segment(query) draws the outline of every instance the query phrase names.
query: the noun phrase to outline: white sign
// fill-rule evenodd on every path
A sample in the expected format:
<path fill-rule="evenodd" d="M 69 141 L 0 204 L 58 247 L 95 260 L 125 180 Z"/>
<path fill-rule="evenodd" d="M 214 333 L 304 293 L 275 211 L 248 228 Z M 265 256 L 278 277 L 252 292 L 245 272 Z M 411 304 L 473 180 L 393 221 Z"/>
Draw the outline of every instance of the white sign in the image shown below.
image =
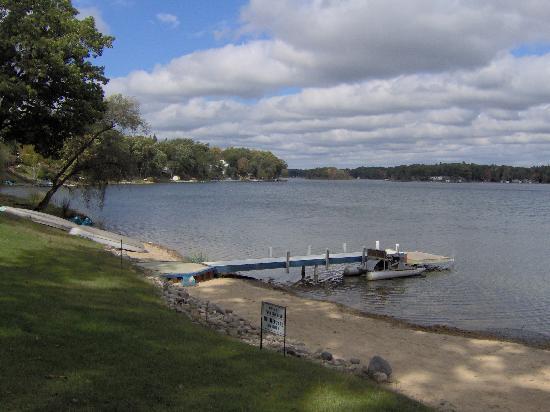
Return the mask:
<path fill-rule="evenodd" d="M 262 318 L 261 325 L 263 331 L 270 332 L 277 335 L 283 336 L 285 335 L 286 317 L 286 307 L 281 306 L 277 305 L 267 302 L 262 302 Z"/>

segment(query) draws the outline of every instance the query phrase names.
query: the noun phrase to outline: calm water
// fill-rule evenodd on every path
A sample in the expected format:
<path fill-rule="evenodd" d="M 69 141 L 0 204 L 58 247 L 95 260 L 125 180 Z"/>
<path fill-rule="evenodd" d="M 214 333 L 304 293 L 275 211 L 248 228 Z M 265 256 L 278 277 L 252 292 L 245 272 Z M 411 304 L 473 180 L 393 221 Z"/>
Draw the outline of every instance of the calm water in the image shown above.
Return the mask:
<path fill-rule="evenodd" d="M 275 255 L 283 255 L 287 249 L 294 254 L 305 254 L 309 245 L 319 254 L 327 248 L 336 252 L 341 251 L 343 242 L 347 243 L 348 251 L 361 249 L 362 245 L 373 246 L 377 239 L 387 248 L 399 243 L 404 250 L 419 250 L 456 257 L 454 270 L 429 274 L 425 277 L 371 282 L 356 278 L 317 286 L 294 285 L 298 292 L 311 297 L 336 301 L 367 312 L 388 315 L 423 325 L 445 325 L 470 330 L 495 331 L 511 337 L 550 341 L 550 185 L 401 183 L 372 181 L 314 181 L 294 180 L 287 183 L 239 183 L 165 184 L 141 186 L 113 186 L 109 188 L 104 208 L 86 207 L 91 216 L 112 230 L 172 247 L 185 255 L 204 255 L 210 260 L 261 257 L 266 256 L 271 245 Z M 288 275 L 278 270 L 254 274 L 262 279 L 273 278 L 282 283 L 293 283 L 299 279 L 299 270 Z M 86 208 L 77 200 L 73 200 L 72 206 Z"/>

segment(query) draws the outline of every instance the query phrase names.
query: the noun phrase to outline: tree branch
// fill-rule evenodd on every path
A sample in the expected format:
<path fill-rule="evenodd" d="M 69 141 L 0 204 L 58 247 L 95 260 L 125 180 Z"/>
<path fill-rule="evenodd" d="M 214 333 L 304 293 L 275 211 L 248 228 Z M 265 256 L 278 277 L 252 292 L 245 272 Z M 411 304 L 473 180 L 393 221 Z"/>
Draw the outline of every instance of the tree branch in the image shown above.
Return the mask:
<path fill-rule="evenodd" d="M 109 125 L 111 126 L 106 126 L 95 134 L 77 150 L 75 154 L 71 157 L 67 161 L 60 171 L 57 173 L 53 179 L 54 183 L 58 181 L 63 175 L 72 165 L 76 161 L 77 161 L 80 155 L 93 144 L 94 141 L 98 139 L 100 135 L 114 128 L 114 124 Z"/>

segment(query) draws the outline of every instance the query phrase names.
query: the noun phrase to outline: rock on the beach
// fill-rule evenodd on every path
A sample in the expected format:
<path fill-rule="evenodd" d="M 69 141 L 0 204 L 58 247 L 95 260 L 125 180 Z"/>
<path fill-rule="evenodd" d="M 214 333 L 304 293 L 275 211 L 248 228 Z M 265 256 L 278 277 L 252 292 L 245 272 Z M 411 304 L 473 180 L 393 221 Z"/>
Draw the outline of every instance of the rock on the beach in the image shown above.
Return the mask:
<path fill-rule="evenodd" d="M 374 377 L 374 373 L 381 372 L 386 375 L 386 380 L 392 373 L 392 369 L 388 361 L 377 355 L 370 359 L 368 366 L 367 371 L 368 376 Z"/>
<path fill-rule="evenodd" d="M 388 381 L 388 377 L 385 373 L 381 372 L 374 372 L 371 376 L 373 380 L 374 380 L 378 383 L 384 383 Z"/>
<path fill-rule="evenodd" d="M 286 354 L 290 355 L 291 356 L 299 356 L 295 350 L 295 349 L 291 347 L 287 347 L 286 350 Z"/>
<path fill-rule="evenodd" d="M 350 363 L 355 365 L 360 364 L 361 360 L 360 362 L 360 359 L 356 358 L 351 358 L 350 361 Z"/>
<path fill-rule="evenodd" d="M 333 355 L 330 352 L 324 351 L 320 353 L 320 358 L 327 361 L 331 361 L 333 359 Z"/>
<path fill-rule="evenodd" d="M 223 308 L 217 305 L 213 306 L 214 310 L 219 313 L 223 315 L 225 315 L 226 312 L 225 311 Z"/>
<path fill-rule="evenodd" d="M 441 400 L 436 410 L 442 412 L 456 412 L 457 410 L 456 406 L 454 405 L 450 402 L 445 400 Z"/>

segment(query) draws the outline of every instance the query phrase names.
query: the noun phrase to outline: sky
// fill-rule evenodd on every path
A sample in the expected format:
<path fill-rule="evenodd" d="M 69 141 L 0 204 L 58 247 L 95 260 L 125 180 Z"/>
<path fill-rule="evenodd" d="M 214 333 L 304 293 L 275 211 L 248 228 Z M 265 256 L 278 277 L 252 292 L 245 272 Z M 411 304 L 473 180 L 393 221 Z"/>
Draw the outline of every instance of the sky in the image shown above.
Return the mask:
<path fill-rule="evenodd" d="M 160 138 L 190 137 L 219 147 L 240 146 L 273 151 L 293 168 L 379 166 L 419 163 L 458 162 L 522 165 L 550 164 L 550 24 L 550 2 L 544 0 L 315 0 L 74 0 L 81 16 L 93 16 L 100 31 L 115 37 L 114 46 L 98 59 L 111 81 L 104 87 L 107 95 L 119 93 L 136 98 L 153 133 Z"/>

